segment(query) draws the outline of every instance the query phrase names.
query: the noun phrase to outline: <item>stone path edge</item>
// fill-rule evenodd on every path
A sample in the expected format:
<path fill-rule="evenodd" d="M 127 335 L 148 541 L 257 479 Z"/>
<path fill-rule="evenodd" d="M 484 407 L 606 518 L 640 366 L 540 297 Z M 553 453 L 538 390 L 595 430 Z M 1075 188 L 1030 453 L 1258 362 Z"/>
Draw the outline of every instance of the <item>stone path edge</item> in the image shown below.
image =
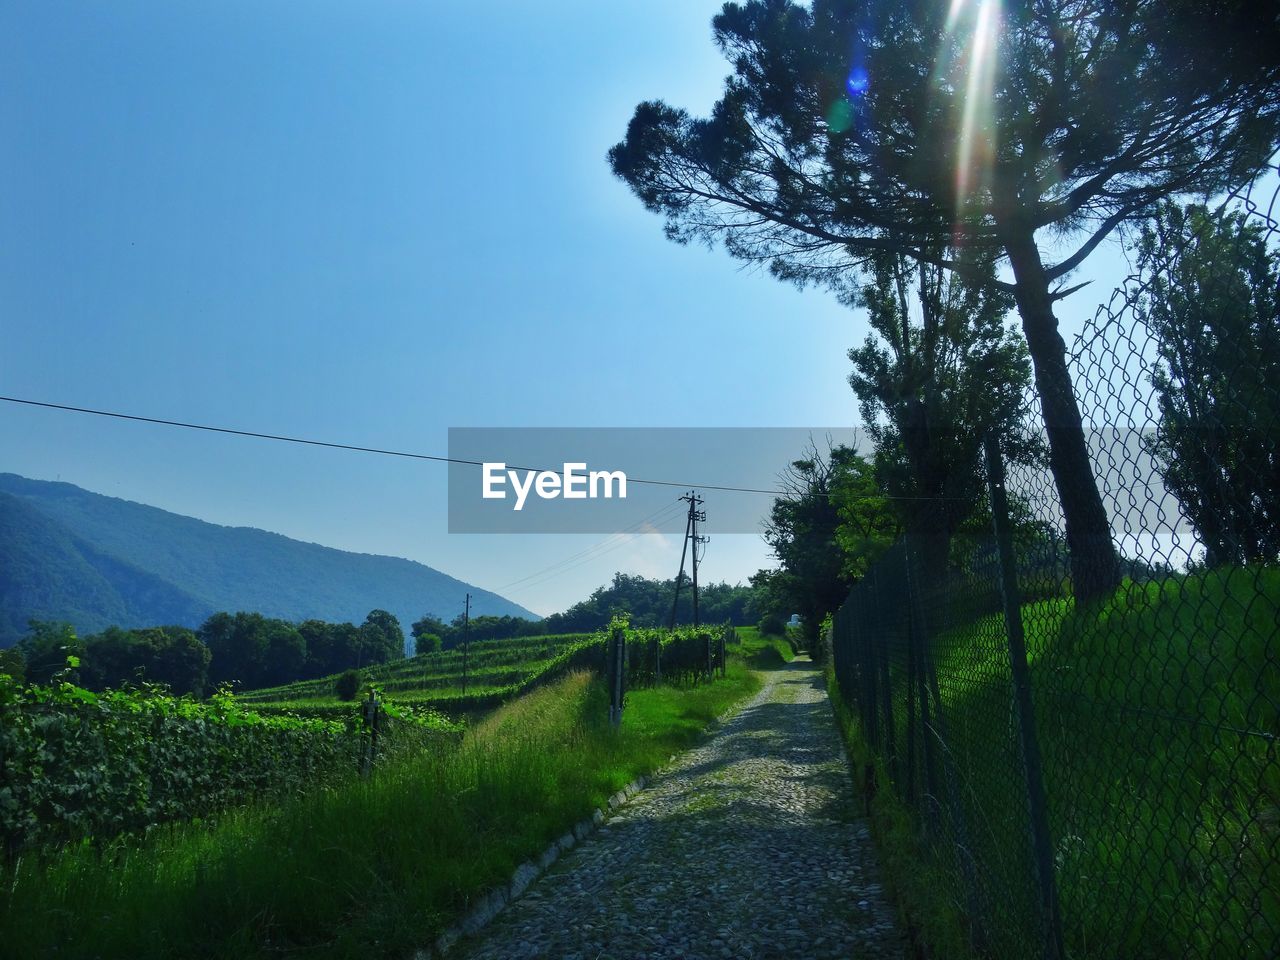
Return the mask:
<path fill-rule="evenodd" d="M 407 960 L 433 960 L 444 957 L 464 936 L 471 936 L 481 931 L 497 918 L 508 905 L 516 900 L 565 853 L 592 834 L 604 821 L 607 815 L 604 808 L 596 808 L 590 816 L 580 821 L 547 847 L 537 859 L 525 861 L 516 867 L 509 882 L 494 888 L 480 898 L 461 920 L 442 931 L 431 945 L 410 950 Z M 609 797 L 607 805 L 609 815 L 629 802 L 685 753 L 703 743 L 763 692 L 773 679 L 769 677 L 760 689 L 738 700 L 723 713 L 708 724 L 696 743 L 677 753 L 649 776 L 640 776 Z"/>

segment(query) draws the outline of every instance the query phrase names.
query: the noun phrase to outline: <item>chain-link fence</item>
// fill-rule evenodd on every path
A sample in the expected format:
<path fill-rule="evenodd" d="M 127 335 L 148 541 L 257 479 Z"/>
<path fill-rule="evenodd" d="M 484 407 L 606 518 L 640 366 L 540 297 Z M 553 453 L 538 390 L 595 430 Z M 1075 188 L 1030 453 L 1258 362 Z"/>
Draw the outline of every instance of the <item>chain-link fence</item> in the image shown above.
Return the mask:
<path fill-rule="evenodd" d="M 973 507 L 977 534 L 933 535 L 925 526 L 895 545 L 855 587 L 832 621 L 833 663 L 841 691 L 873 756 L 880 783 L 910 812 L 936 893 L 962 915 L 974 953 L 998 957 L 1217 958 L 1280 957 L 1280 320 L 1280 188 L 1273 168 L 1251 188 L 1212 208 L 1164 206 L 1130 240 L 1133 273 L 1075 341 L 1068 357 L 1095 487 L 1108 516 L 1110 543 L 1090 544 L 1085 572 L 1079 538 L 1068 541 L 1060 491 L 1081 476 L 1030 451 L 1049 447 L 989 438 L 986 450 L 987 496 Z M 1026 441 L 1063 426 L 1043 423 L 1038 402 L 1028 401 Z M 1084 575 L 1106 587 L 1083 597 L 1077 587 Z"/>

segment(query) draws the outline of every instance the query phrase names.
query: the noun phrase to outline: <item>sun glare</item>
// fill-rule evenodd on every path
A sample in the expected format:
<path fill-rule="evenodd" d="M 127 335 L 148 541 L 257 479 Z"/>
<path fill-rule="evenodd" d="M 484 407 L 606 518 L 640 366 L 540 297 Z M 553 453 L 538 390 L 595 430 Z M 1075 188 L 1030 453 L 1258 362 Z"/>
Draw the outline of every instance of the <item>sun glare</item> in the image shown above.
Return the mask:
<path fill-rule="evenodd" d="M 958 133 L 956 181 L 957 206 L 963 209 L 982 185 L 989 170 L 993 151 L 992 98 L 997 58 L 996 48 L 1000 26 L 1000 0 L 952 0 L 947 17 L 947 47 L 954 47 L 953 40 L 958 39 L 962 50 L 960 69 L 965 76 L 962 112 Z"/>

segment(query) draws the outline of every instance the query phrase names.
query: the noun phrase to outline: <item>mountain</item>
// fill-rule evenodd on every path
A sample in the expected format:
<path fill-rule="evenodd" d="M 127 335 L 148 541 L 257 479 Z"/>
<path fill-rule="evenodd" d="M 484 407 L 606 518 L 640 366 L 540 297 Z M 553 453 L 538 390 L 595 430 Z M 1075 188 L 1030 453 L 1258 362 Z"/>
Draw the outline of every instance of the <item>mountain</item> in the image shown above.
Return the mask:
<path fill-rule="evenodd" d="M 374 607 L 391 611 L 405 627 L 425 613 L 450 621 L 458 612 L 464 593 L 472 593 L 472 615 L 510 615 L 538 619 L 537 615 L 506 599 L 408 559 L 342 551 L 253 528 L 221 526 L 138 503 L 96 494 L 67 483 L 45 482 L 0 472 L 0 646 L 9 645 L 25 633 L 28 618 L 70 621 L 82 636 L 113 624 L 126 627 L 165 624 L 199 625 L 211 612 L 245 610 L 294 621 L 312 618 L 360 623 Z"/>

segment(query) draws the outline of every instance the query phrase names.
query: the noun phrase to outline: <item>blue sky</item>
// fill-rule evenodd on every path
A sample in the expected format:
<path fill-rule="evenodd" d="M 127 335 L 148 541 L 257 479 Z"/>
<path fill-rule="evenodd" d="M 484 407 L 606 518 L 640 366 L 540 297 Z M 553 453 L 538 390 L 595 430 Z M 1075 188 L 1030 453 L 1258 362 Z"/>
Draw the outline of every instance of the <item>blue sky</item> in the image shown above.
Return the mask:
<path fill-rule="evenodd" d="M 865 337 L 865 320 L 820 292 L 801 293 L 748 271 L 719 251 L 676 247 L 608 169 L 604 153 L 621 137 L 636 102 L 656 98 L 705 113 L 727 69 L 710 40 L 710 20 L 721 4 L 700 0 L 455 4 L 391 2 L 9 2 L 0 8 L 0 162 L 0 394 L 365 445 L 443 454 L 449 426 L 840 426 L 857 422 L 845 351 Z M 589 536 L 448 535 L 443 466 L 194 433 L 0 405 L 0 470 L 58 480 L 221 523 L 256 526 L 346 549 L 410 557 L 495 590 L 601 541 Z M 673 576 L 679 543 L 653 536 L 607 543 L 607 553 L 507 591 L 512 598 L 542 613 L 564 608 L 621 569 Z M 710 552 L 702 577 L 740 581 L 768 560 L 759 538 L 735 535 Z M 1082 292 L 1060 310 L 1068 335 L 1100 299 Z M 1118 258 L 1104 247 L 1095 256 L 1099 294 L 1110 291 Z"/>

